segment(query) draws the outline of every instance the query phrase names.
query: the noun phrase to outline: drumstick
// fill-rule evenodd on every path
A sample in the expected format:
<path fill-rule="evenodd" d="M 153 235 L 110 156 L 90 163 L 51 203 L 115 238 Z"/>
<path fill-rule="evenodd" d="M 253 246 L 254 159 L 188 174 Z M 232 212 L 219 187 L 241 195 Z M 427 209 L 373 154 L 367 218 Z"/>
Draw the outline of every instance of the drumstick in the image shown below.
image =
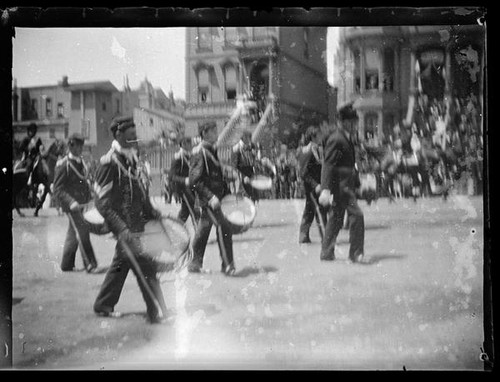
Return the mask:
<path fill-rule="evenodd" d="M 167 231 L 163 223 L 163 219 L 160 219 L 159 222 L 162 229 L 162 230 L 169 241 L 171 245 L 172 244 L 173 244 L 172 240 L 171 240 Z"/>
<path fill-rule="evenodd" d="M 222 228 L 218 221 L 217 220 L 212 210 L 208 207 L 207 206 L 207 211 L 209 216 L 216 228 L 219 232 L 218 238 L 223 240 L 223 235 Z M 223 259 L 228 268 L 230 264 L 227 257 L 226 250 L 224 244 L 219 242 L 219 245 Z"/>
<path fill-rule="evenodd" d="M 155 295 L 147 281 L 136 259 L 134 254 L 126 241 L 122 239 L 118 239 L 118 241 L 124 250 L 130 261 L 133 267 L 135 268 L 139 281 L 142 282 L 148 294 L 158 310 L 159 318 L 163 318 L 163 312 L 161 307 Z"/>
<path fill-rule="evenodd" d="M 83 243 L 76 225 L 72 216 L 71 213 L 67 213 L 71 225 L 72 225 L 76 235 L 82 255 L 87 263 L 87 264 L 86 268 L 91 265 L 89 258 L 87 255 L 83 245 Z"/>
<path fill-rule="evenodd" d="M 322 216 L 320 208 L 312 192 L 311 191 L 310 196 L 315 206 L 315 209 L 317 217 L 318 217 L 320 234 L 323 241 L 323 239 L 326 231 L 325 226 L 325 224 L 323 220 L 323 216 Z"/>

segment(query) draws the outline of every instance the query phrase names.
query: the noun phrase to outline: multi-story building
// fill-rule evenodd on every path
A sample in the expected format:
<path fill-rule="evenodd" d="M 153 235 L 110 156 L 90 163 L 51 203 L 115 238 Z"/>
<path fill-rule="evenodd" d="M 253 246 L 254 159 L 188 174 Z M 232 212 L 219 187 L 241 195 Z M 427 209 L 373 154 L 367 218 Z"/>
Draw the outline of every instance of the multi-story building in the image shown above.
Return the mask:
<path fill-rule="evenodd" d="M 161 89 L 153 87 L 146 78 L 136 90 L 131 90 L 127 80 L 124 84 L 124 88 L 121 92 L 109 81 L 70 83 L 65 75 L 57 85 L 53 85 L 17 88 L 14 82 L 12 110 L 13 114 L 13 140 L 21 141 L 26 134 L 27 126 L 32 123 L 37 123 L 38 133 L 46 148 L 56 139 L 66 139 L 74 132 L 81 133 L 86 139 L 83 155 L 90 159 L 97 160 L 108 150 L 113 139 L 109 129 L 110 121 L 117 115 L 133 115 L 138 129 L 138 135 L 144 142 L 157 140 L 163 130 L 167 135 L 174 130 L 178 131 L 183 125 L 183 103 L 175 100 L 171 91 L 168 98 Z"/>
<path fill-rule="evenodd" d="M 118 89 L 109 81 L 102 81 L 100 82 L 93 82 L 72 84 L 68 86 L 68 90 L 71 94 L 71 109 L 69 123 L 69 134 L 76 132 L 80 133 L 85 137 L 84 155 L 94 159 L 98 159 L 108 151 L 113 138 L 109 128 L 110 123 L 117 111 L 113 109 L 113 95 L 117 93 Z"/>
<path fill-rule="evenodd" d="M 69 126 L 71 93 L 67 91 L 68 84 L 66 78 L 64 78 L 58 85 L 52 85 L 23 88 L 18 88 L 15 80 L 13 87 L 12 104 L 13 126 L 13 139 L 20 141 L 26 136 L 27 126 L 32 123 L 38 124 L 38 134 L 45 145 L 57 138 L 62 139 L 67 138 Z"/>
<path fill-rule="evenodd" d="M 465 97 L 472 93 L 480 99 L 482 95 L 484 38 L 484 28 L 478 25 L 454 26 L 399 26 L 349 27 L 339 28 L 339 46 L 335 56 L 336 84 L 339 104 L 353 101 L 359 116 L 359 135 L 362 140 L 369 131 L 381 138 L 390 136 L 394 126 L 406 117 L 410 101 L 417 91 L 422 91 L 432 98 L 441 99 L 446 96 Z"/>
<path fill-rule="evenodd" d="M 113 108 L 113 95 L 119 91 L 110 81 L 75 83 L 69 84 L 68 79 L 65 75 L 62 80 L 56 85 L 39 86 L 18 88 L 13 85 L 13 140 L 21 141 L 26 135 L 27 126 L 32 123 L 36 123 L 38 127 L 38 134 L 46 148 L 56 139 L 67 139 L 69 135 L 75 132 L 81 133 L 86 139 L 84 150 L 84 156 L 96 159 L 103 155 L 108 148 L 112 139 L 108 128 L 111 120 L 116 112 Z"/>
<path fill-rule="evenodd" d="M 264 143 L 275 140 L 295 145 L 299 135 L 298 126 L 304 121 L 328 119 L 329 89 L 326 71 L 326 27 L 198 27 L 186 29 L 186 103 L 185 119 L 187 136 L 194 137 L 198 135 L 197 126 L 204 121 L 209 120 L 216 122 L 220 133 L 226 124 L 235 108 L 238 97 L 245 95 L 256 101 L 260 112 L 264 110 L 270 100 L 274 99 L 275 118 L 267 130 L 270 139 L 266 139 Z"/>

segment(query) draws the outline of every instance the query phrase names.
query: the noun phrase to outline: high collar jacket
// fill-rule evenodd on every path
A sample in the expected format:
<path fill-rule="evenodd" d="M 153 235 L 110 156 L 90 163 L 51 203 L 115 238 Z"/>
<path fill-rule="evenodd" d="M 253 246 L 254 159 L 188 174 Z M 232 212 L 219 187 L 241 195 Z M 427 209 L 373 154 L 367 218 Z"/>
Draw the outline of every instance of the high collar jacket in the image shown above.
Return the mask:
<path fill-rule="evenodd" d="M 131 161 L 124 155 L 112 148 L 109 152 L 102 157 L 96 173 L 96 181 L 94 185 L 96 196 L 95 202 L 97 210 L 104 218 L 113 233 L 117 235 L 122 231 L 127 228 L 132 232 L 142 232 L 147 221 L 155 218 L 157 213 L 152 206 L 147 193 L 141 181 L 141 175 L 137 169 L 137 165 L 133 160 Z"/>
<path fill-rule="evenodd" d="M 321 174 L 321 188 L 330 190 L 335 196 L 347 189 L 354 189 L 356 183 L 355 160 L 355 149 L 353 144 L 344 131 L 337 129 L 328 137 L 324 145 L 324 159 Z"/>
<path fill-rule="evenodd" d="M 214 195 L 221 199 L 228 194 L 228 188 L 223 175 L 223 170 L 218 158 L 216 149 L 208 142 L 203 141 L 193 149 L 190 163 L 189 176 L 189 180 L 197 196 L 201 206 L 206 206 L 208 202 Z"/>
<path fill-rule="evenodd" d="M 88 180 L 88 174 L 86 166 L 82 160 L 71 159 L 67 154 L 66 156 L 57 161 L 55 170 L 54 183 L 54 195 L 59 201 L 64 212 L 70 212 L 70 205 L 75 201 L 81 204 L 87 203 L 91 198 L 91 192 Z"/>

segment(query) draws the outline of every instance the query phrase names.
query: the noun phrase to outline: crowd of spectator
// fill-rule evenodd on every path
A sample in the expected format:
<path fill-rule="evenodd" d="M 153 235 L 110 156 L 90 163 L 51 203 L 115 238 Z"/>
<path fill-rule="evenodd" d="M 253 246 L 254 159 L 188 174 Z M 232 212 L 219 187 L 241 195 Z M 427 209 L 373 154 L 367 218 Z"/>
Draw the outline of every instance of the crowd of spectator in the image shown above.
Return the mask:
<path fill-rule="evenodd" d="M 480 103 L 476 96 L 472 95 L 466 98 L 453 97 L 450 101 L 430 99 L 425 95 L 417 95 L 411 123 L 400 123 L 395 126 L 392 135 L 381 141 L 372 136 L 367 136 L 365 141 L 360 144 L 358 162 L 361 173 L 372 174 L 377 178 L 377 193 L 395 198 L 400 194 L 404 196 L 416 196 L 447 195 L 452 190 L 458 194 L 479 195 L 483 193 L 483 130 Z"/>

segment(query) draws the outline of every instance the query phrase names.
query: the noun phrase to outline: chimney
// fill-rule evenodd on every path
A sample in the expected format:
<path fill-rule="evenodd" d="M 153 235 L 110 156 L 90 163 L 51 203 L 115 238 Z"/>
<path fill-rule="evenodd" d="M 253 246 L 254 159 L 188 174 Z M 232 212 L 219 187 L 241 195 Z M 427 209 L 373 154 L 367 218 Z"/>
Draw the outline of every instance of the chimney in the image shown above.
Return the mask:
<path fill-rule="evenodd" d="M 65 87 L 69 86 L 68 80 L 68 76 L 64 76 L 63 75 L 61 84 L 64 88 Z"/>

